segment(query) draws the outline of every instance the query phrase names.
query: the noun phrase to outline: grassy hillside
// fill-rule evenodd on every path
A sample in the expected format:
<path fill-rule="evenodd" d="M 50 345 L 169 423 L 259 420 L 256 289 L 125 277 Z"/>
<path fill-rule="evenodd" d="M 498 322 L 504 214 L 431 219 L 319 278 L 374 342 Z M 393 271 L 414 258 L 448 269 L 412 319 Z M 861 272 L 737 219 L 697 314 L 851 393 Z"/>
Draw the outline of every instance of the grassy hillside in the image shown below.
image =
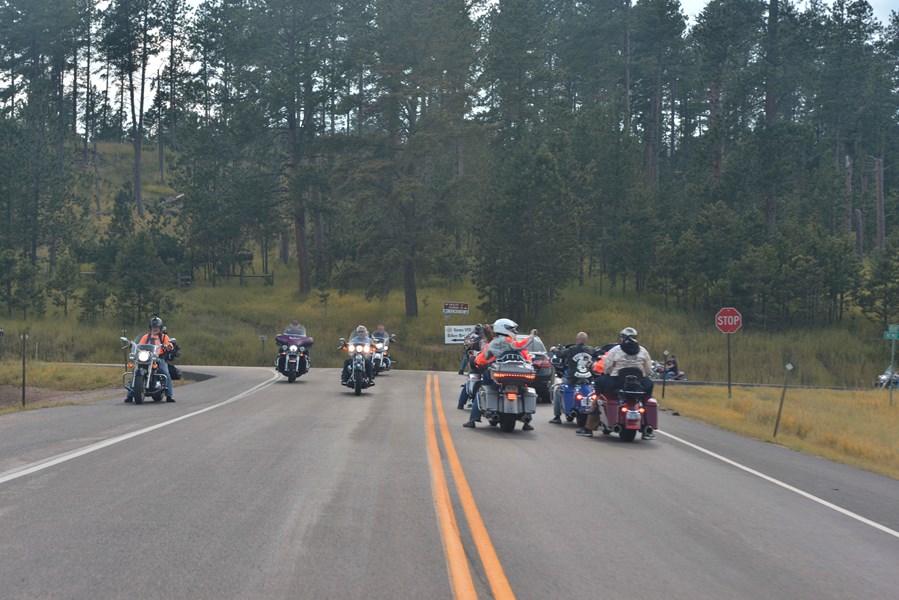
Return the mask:
<path fill-rule="evenodd" d="M 174 314 L 162 315 L 171 333 L 183 343 L 185 364 L 221 364 L 262 365 L 271 362 L 275 348 L 273 338 L 289 320 L 296 318 L 305 323 L 316 342 L 313 354 L 317 366 L 337 366 L 342 359 L 335 342 L 361 323 L 372 329 L 381 322 L 400 339 L 393 347 L 401 368 L 455 370 L 460 347 L 444 345 L 443 325 L 491 321 L 502 315 L 454 315 L 447 321 L 442 313 L 443 300 L 478 303 L 477 292 L 470 286 L 431 286 L 419 290 L 420 317 L 413 319 L 405 318 L 402 293 L 396 290 L 383 300 L 367 302 L 356 294 L 341 296 L 334 290 L 298 298 L 293 265 L 277 265 L 273 286 L 262 285 L 262 279 L 249 279 L 243 287 L 237 279 L 219 280 L 217 288 L 201 280 L 174 293 L 181 308 Z M 547 344 L 572 341 L 577 330 L 587 331 L 594 345 L 613 341 L 623 326 L 637 327 L 642 342 L 654 357 L 661 358 L 664 349 L 677 356 L 681 366 L 692 380 L 727 381 L 726 336 L 713 327 L 713 314 L 695 314 L 664 308 L 649 297 L 597 292 L 593 284 L 566 289 L 562 300 L 546 308 L 537 323 L 520 323 L 523 332 L 535 326 Z M 790 382 L 796 385 L 868 387 L 889 361 L 889 343 L 883 340 L 880 328 L 852 314 L 843 322 L 824 330 L 761 331 L 749 324 L 732 336 L 733 382 L 782 384 L 787 361 L 796 367 Z M 90 327 L 77 322 L 72 312 L 65 320 L 58 309 L 50 307 L 46 318 L 25 323 L 13 316 L 0 322 L 6 328 L 3 357 L 19 356 L 18 333 L 29 330 L 29 355 L 47 361 L 118 362 L 121 358 L 118 339 L 123 327 L 111 320 Z M 145 328 L 145 323 L 126 326 L 129 338 Z"/>

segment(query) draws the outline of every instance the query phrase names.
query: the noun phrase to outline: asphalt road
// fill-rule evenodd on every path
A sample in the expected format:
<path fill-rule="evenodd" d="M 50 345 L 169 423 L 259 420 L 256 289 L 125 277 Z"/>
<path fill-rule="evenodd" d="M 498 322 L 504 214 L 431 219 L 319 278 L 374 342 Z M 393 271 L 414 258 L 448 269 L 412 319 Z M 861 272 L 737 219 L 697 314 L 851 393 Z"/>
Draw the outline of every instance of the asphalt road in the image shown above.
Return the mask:
<path fill-rule="evenodd" d="M 899 482 L 730 434 L 663 411 L 656 440 L 622 443 L 616 436 L 576 437 L 574 424 L 550 425 L 551 407 L 539 404 L 535 431 L 506 434 L 489 427 L 461 428 L 468 415 L 455 408 L 462 376 L 398 370 L 385 375 L 359 398 L 338 384 L 338 370 L 317 368 L 291 385 L 268 369 L 193 367 L 216 377 L 178 389 L 178 403 L 133 405 L 114 400 L 0 416 L 0 596 L 4 598 L 312 598 L 588 598 L 816 598 L 899 598 Z"/>

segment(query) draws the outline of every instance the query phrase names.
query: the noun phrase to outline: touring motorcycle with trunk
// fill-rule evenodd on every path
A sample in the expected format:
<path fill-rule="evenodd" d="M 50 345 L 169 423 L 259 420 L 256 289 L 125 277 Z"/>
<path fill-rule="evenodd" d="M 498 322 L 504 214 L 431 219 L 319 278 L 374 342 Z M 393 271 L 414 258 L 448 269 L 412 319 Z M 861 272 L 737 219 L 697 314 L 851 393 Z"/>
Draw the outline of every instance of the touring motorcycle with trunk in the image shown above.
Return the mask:
<path fill-rule="evenodd" d="M 633 441 L 639 431 L 644 439 L 654 439 L 654 430 L 658 429 L 658 402 L 644 391 L 642 380 L 642 372 L 635 368 L 626 368 L 619 371 L 619 376 L 623 382 L 621 388 L 612 392 L 602 392 L 598 396 L 600 424 L 603 434 L 617 433 L 623 441 Z"/>
<path fill-rule="evenodd" d="M 279 347 L 279 353 L 276 358 L 275 369 L 287 378 L 289 383 L 293 383 L 298 377 L 308 372 L 311 366 L 309 351 L 314 341 L 312 337 L 307 336 L 305 327 L 301 326 L 290 326 L 282 333 L 276 336 L 275 340 Z"/>
<path fill-rule="evenodd" d="M 528 424 L 536 410 L 537 395 L 535 389 L 530 386 L 537 376 L 533 365 L 517 353 L 508 353 L 491 363 L 488 368 L 489 380 L 483 380 L 479 390 L 477 400 L 482 413 L 488 420 L 491 426 L 499 425 L 503 432 L 513 432 L 517 420 Z"/>

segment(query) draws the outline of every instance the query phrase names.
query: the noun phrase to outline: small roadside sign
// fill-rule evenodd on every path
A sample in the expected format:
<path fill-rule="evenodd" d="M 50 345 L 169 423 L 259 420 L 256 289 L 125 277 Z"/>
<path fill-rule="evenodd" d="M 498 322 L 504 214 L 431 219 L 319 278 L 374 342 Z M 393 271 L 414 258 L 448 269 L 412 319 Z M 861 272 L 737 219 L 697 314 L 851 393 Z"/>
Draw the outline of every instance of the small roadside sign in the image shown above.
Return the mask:
<path fill-rule="evenodd" d="M 895 340 L 899 339 L 899 331 L 887 331 L 885 332 L 884 333 L 884 339 L 891 340 Z"/>
<path fill-rule="evenodd" d="M 465 302 L 452 302 L 444 301 L 443 314 L 469 314 L 469 304 Z"/>
<path fill-rule="evenodd" d="M 474 325 L 459 325 L 457 326 L 445 326 L 445 344 L 463 344 L 466 337 L 474 331 Z"/>

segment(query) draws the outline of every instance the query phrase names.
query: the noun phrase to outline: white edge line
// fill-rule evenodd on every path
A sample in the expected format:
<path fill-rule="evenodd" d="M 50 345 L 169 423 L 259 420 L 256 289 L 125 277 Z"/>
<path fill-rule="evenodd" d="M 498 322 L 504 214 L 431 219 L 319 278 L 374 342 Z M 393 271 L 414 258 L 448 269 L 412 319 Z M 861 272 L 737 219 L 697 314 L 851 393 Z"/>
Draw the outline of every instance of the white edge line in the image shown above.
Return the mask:
<path fill-rule="evenodd" d="M 827 501 L 753 469 L 680 438 L 657 429 L 656 434 L 662 434 L 674 440 L 737 468 L 797 494 L 881 531 L 899 539 L 899 532 Z"/>
<path fill-rule="evenodd" d="M 246 397 L 270 385 L 281 376 L 278 375 L 220 403 L 198 410 L 164 422 L 86 446 L 79 449 L 52 457 L 0 474 L 0 484 L 22 477 L 26 476 L 45 469 L 144 434 L 226 405 Z"/>

